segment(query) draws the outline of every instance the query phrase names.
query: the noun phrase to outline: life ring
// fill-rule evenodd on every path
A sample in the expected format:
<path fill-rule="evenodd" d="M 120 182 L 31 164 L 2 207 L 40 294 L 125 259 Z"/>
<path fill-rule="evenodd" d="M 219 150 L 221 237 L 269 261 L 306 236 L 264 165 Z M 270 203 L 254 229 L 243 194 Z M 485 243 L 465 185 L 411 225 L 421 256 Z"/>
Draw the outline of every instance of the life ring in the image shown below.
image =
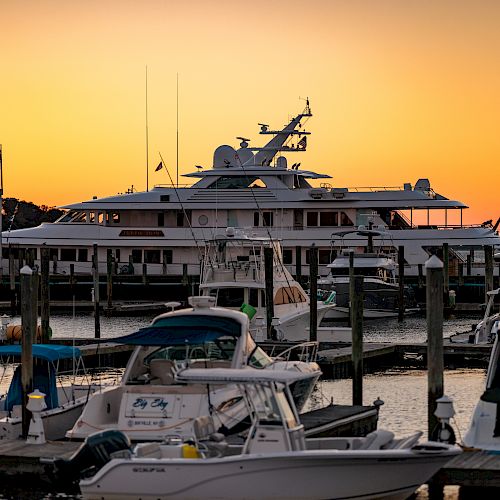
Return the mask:
<path fill-rule="evenodd" d="M 8 325 L 6 331 L 6 336 L 8 341 L 15 342 L 20 342 L 22 338 L 22 325 Z M 42 339 L 42 332 L 41 325 L 38 325 L 36 331 L 36 339 L 39 343 Z M 52 331 L 49 326 L 49 339 L 52 335 Z"/>

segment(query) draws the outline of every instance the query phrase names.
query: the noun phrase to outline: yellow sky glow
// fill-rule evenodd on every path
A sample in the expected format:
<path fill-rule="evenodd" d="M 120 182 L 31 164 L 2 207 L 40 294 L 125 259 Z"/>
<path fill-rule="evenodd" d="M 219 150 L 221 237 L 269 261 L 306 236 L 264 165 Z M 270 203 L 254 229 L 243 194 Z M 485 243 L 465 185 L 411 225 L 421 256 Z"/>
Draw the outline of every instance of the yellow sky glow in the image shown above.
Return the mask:
<path fill-rule="evenodd" d="M 237 146 L 236 136 L 243 135 L 261 145 L 257 124 L 262 121 L 279 127 L 304 107 L 299 97 L 309 96 L 314 116 L 307 125 L 312 134 L 307 152 L 300 157 L 301 167 L 331 174 L 335 186 L 398 186 L 427 176 L 437 192 L 470 205 L 463 221 L 478 222 L 500 216 L 496 206 L 500 153 L 498 134 L 500 111 L 500 38 L 498 34 L 500 3 L 494 0 L 404 0 L 277 0 L 255 1 L 157 0 L 19 0 L 0 3 L 0 100 L 0 142 L 3 146 L 5 195 L 54 206 L 125 191 L 129 186 L 145 189 L 145 69 L 148 65 L 150 185 L 169 182 L 164 170 L 154 174 L 160 151 L 174 177 L 176 160 L 176 77 L 179 73 L 180 173 L 193 171 L 195 165 L 211 166 L 213 150 L 223 142 Z"/>

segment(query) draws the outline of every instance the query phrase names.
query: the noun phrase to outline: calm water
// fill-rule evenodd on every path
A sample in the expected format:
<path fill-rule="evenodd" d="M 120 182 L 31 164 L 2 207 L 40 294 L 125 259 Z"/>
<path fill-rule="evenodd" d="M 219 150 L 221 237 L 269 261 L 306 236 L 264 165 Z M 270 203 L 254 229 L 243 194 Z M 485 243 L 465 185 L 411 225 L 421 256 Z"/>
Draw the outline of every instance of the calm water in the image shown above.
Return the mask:
<path fill-rule="evenodd" d="M 383 373 L 367 375 L 364 380 L 364 404 L 369 404 L 379 397 L 385 402 L 380 411 L 379 427 L 389 429 L 399 435 L 409 434 L 419 430 L 426 432 L 427 406 L 427 375 L 425 371 L 387 371 Z M 485 378 L 485 370 L 473 369 L 463 369 L 445 372 L 445 393 L 454 399 L 456 413 L 454 425 L 459 440 L 467 429 L 474 406 L 483 389 Z M 426 340 L 425 317 L 409 317 L 400 325 L 396 319 L 365 323 L 365 340 L 373 342 L 421 342 Z M 77 315 L 75 319 L 70 315 L 60 315 L 50 318 L 54 337 L 94 337 L 94 318 L 90 315 Z M 321 381 L 310 403 L 311 408 L 318 407 L 329 403 L 331 399 L 337 404 L 349 404 L 351 400 L 351 380 L 338 380 L 336 381 Z M 127 334 L 149 324 L 152 317 L 133 317 L 101 318 L 101 337 L 108 338 Z M 33 499 L 56 498 L 76 499 L 80 497 L 58 494 L 56 485 L 52 494 L 47 494 L 0 488 L 0 499 Z M 471 317 L 446 320 L 444 326 L 444 337 L 468 330 L 479 318 Z M 446 495 L 448 499 L 457 499 L 457 488 L 447 486 Z M 428 498 L 424 487 L 419 490 L 418 499 Z"/>

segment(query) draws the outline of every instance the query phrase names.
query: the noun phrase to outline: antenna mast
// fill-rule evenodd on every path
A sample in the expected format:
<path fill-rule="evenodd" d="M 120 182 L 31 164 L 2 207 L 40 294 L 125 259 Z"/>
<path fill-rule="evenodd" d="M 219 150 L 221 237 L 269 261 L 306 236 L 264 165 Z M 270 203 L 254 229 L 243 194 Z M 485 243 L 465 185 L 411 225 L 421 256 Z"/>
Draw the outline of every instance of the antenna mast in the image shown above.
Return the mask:
<path fill-rule="evenodd" d="M 146 107 L 145 112 L 145 118 L 146 122 L 145 126 L 146 138 L 146 191 L 149 192 L 149 154 L 148 156 L 149 149 L 148 126 L 148 75 L 147 66 L 146 64 L 145 73 L 145 103 Z"/>
<path fill-rule="evenodd" d="M 178 189 L 179 183 L 179 75 L 177 72 L 176 89 L 176 186 Z"/>

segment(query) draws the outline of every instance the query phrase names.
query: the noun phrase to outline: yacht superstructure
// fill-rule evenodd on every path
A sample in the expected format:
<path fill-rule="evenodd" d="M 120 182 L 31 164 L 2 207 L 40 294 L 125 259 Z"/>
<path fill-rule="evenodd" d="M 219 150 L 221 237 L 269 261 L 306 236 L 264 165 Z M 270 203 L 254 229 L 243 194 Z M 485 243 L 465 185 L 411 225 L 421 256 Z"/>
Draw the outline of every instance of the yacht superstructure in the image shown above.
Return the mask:
<path fill-rule="evenodd" d="M 223 145 L 215 149 L 213 167 L 186 174 L 187 179 L 197 181 L 189 186 L 160 185 L 147 192 L 134 192 L 66 205 L 66 214 L 54 223 L 45 223 L 35 228 L 2 232 L 3 271 L 8 272 L 7 258 L 9 251 L 15 256 L 18 248 L 40 248 L 43 244 L 51 248 L 51 258 L 57 262 L 57 272 L 68 273 L 70 264 L 74 265 L 75 273 L 89 273 L 92 265 L 92 244 L 97 243 L 99 247 L 99 261 L 105 263 L 107 249 L 112 249 L 118 273 L 140 273 L 144 263 L 149 274 L 182 275 L 182 264 L 188 263 L 188 274 L 199 275 L 201 253 L 198 245 L 228 227 L 249 229 L 256 235 L 268 236 L 282 241 L 284 263 L 296 269 L 302 265 L 302 274 L 307 274 L 308 247 L 314 242 L 319 249 L 320 272 L 327 275 L 326 266 L 330 261 L 332 235 L 344 229 L 350 232 L 344 239 L 343 244 L 361 249 L 366 246 L 366 238 L 351 230 L 361 227 L 370 227 L 385 234 L 394 246 L 404 246 L 408 274 L 418 274 L 418 264 L 423 264 L 434 249 L 447 242 L 451 250 L 451 261 L 462 258 L 454 250 L 500 244 L 497 227 L 489 223 L 472 226 L 462 224 L 462 211 L 467 205 L 436 193 L 427 179 L 419 179 L 414 185 L 406 184 L 400 188 L 371 188 L 355 189 L 335 187 L 328 183 L 329 175 L 303 169 L 300 162 L 289 164 L 286 155 L 303 152 L 307 149 L 310 132 L 306 131 L 305 124 L 312 115 L 308 102 L 306 108 L 281 129 L 275 130 L 264 124 L 260 124 L 260 134 L 271 138 L 263 147 L 249 147 L 249 139 L 241 138 L 239 148 Z M 442 216 L 442 224 L 436 224 L 437 215 Z M 381 246 L 376 236 L 372 244 Z"/>

